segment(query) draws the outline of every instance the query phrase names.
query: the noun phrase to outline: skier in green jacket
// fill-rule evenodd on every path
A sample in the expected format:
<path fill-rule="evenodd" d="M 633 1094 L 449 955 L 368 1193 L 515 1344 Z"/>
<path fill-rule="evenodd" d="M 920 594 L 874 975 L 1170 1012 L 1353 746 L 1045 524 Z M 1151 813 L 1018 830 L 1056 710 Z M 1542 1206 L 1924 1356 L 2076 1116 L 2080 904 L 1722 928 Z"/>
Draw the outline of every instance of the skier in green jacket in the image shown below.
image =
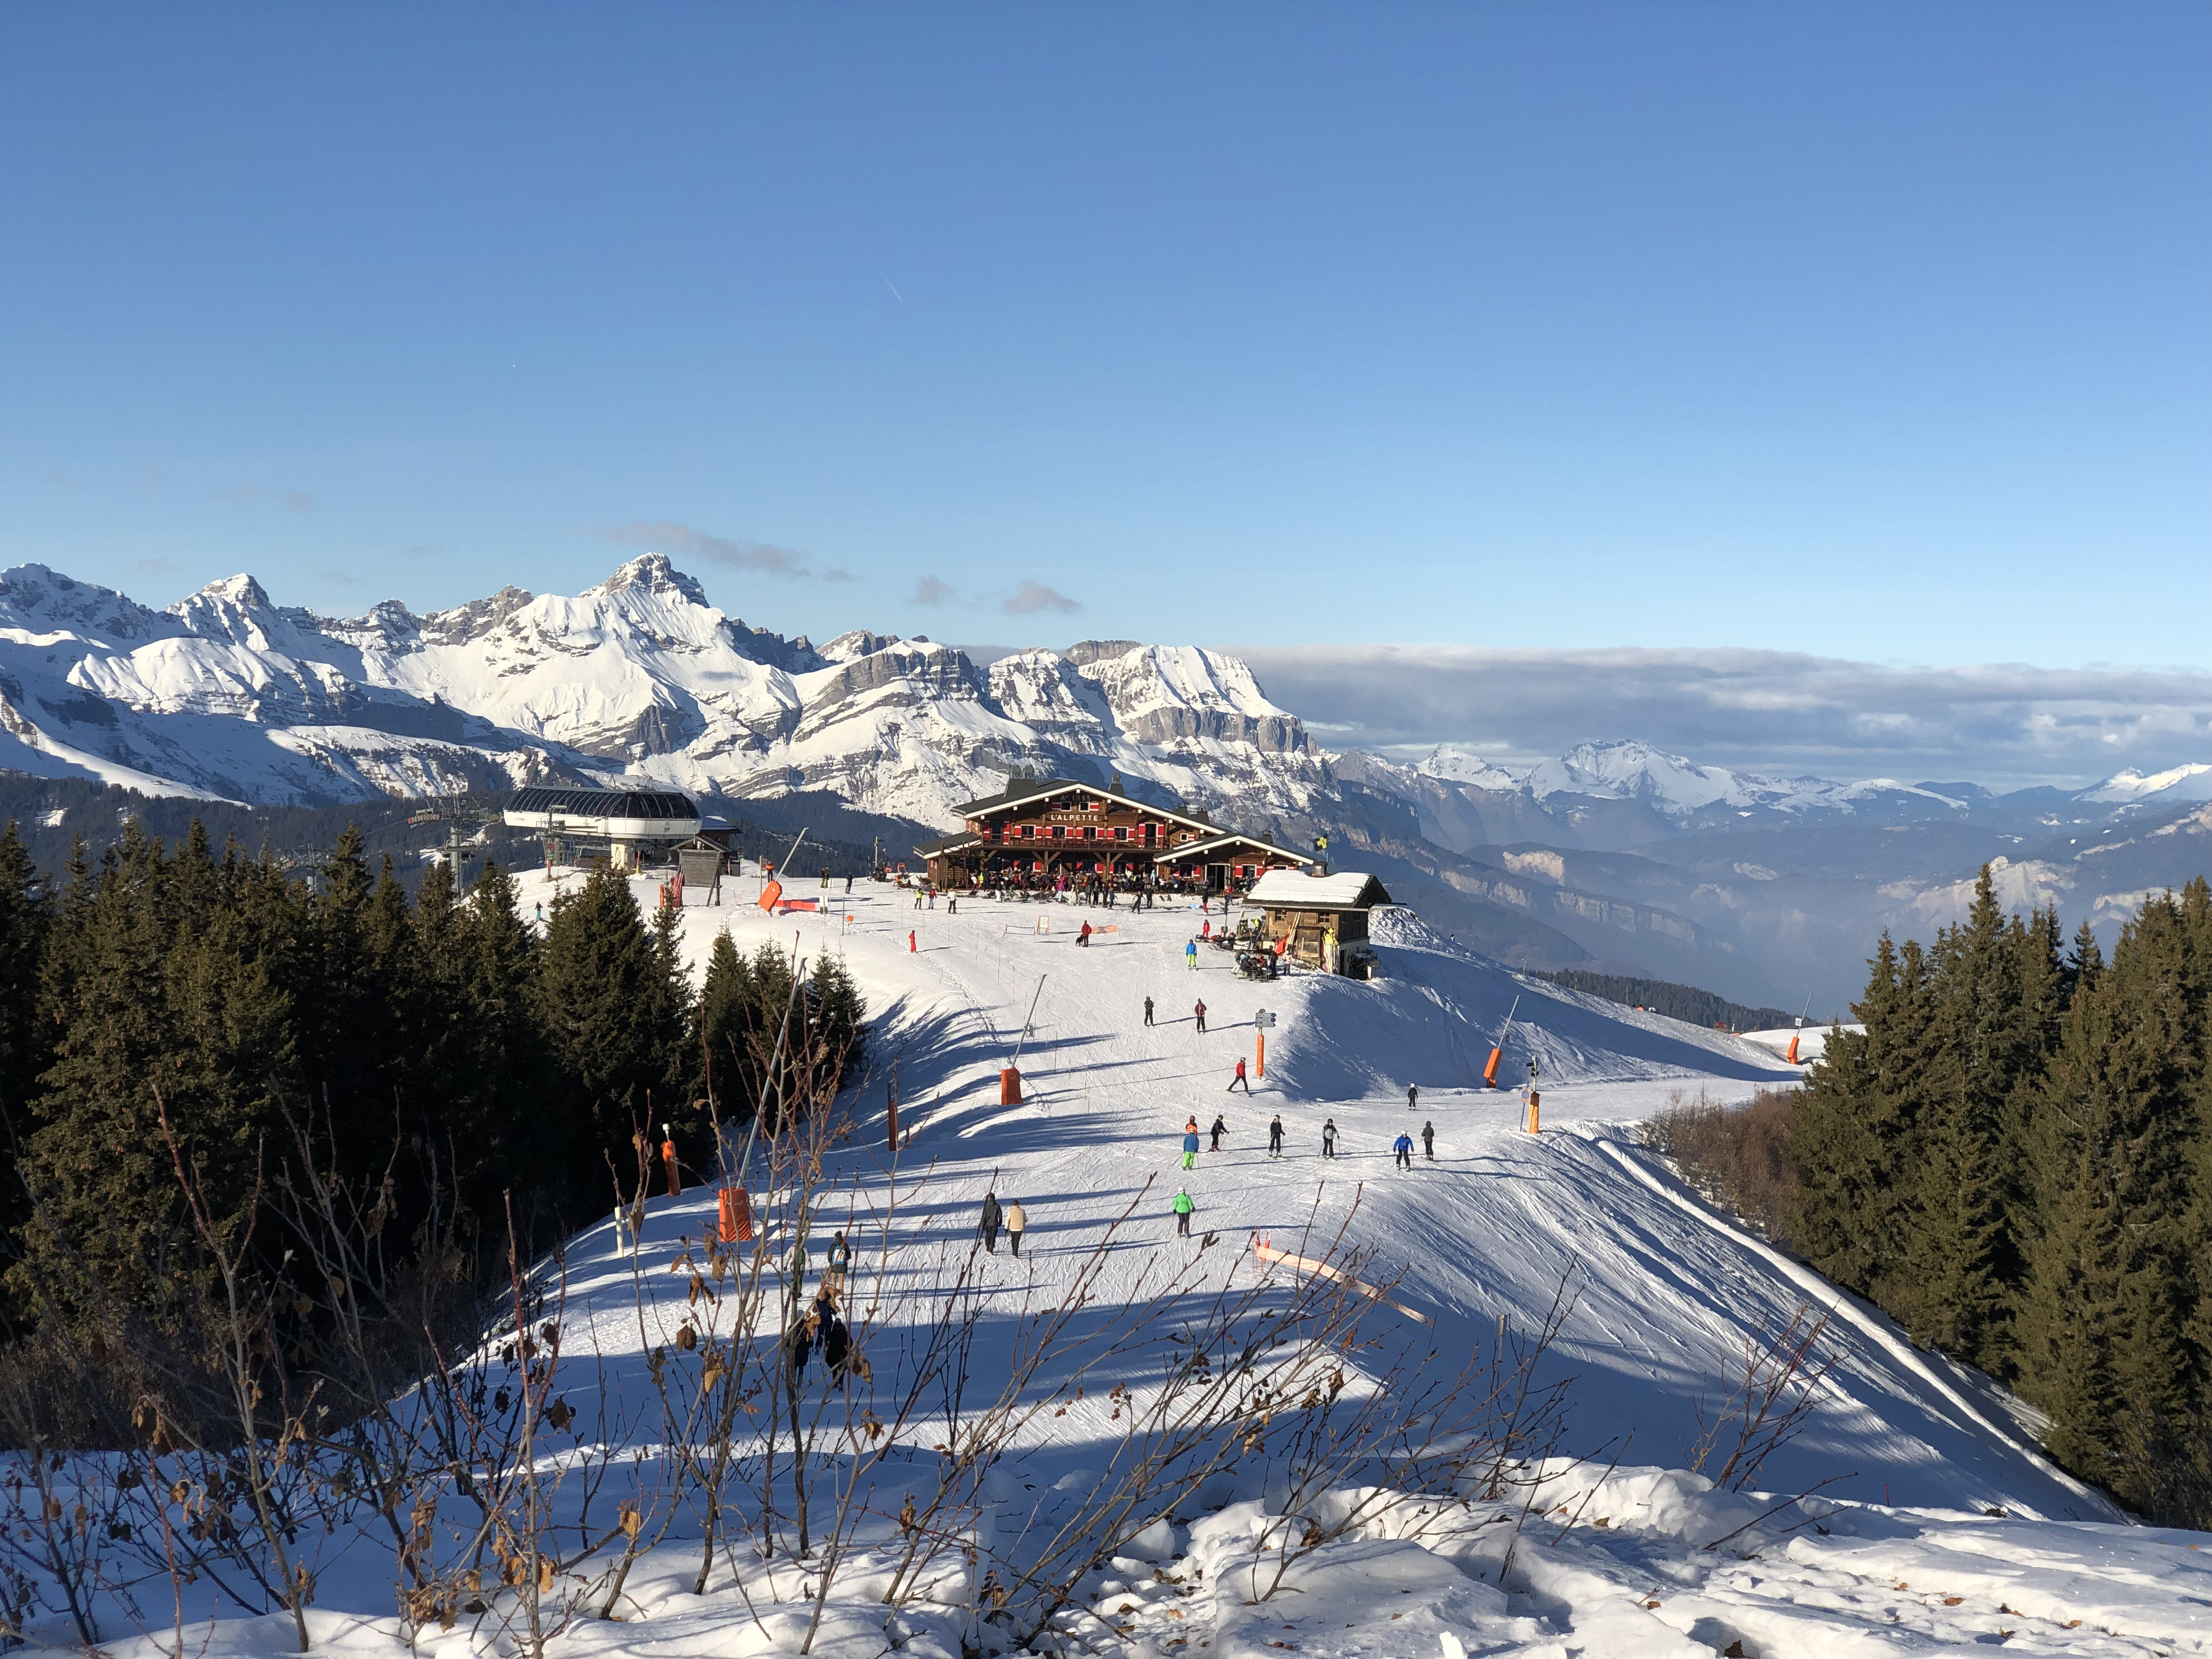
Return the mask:
<path fill-rule="evenodd" d="M 1176 1219 L 1177 1237 L 1189 1237 L 1191 1216 L 1194 1209 L 1194 1204 L 1186 1189 L 1179 1188 L 1172 1206 Z"/>

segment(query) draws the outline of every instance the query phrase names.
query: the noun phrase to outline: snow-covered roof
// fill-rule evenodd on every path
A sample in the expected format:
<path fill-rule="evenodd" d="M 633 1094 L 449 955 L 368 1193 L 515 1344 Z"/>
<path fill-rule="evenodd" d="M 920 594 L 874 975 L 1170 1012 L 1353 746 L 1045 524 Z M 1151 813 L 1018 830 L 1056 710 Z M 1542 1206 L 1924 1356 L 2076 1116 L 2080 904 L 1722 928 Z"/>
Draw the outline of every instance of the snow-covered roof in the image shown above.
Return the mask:
<path fill-rule="evenodd" d="M 1315 860 L 1309 856 L 1254 836 L 1237 832 L 1224 832 L 1215 836 L 1163 850 L 1158 854 L 1160 862 L 1178 861 L 1203 857 L 1232 845 L 1249 846 L 1265 856 L 1289 859 L 1302 866 L 1311 865 Z"/>
<path fill-rule="evenodd" d="M 1367 872 L 1346 872 L 1316 877 L 1298 871 L 1276 870 L 1261 876 L 1246 896 L 1246 902 L 1273 908 L 1307 909 L 1363 909 L 1393 902 L 1376 878 Z"/>
<path fill-rule="evenodd" d="M 975 834 L 963 831 L 917 844 L 913 849 L 915 854 L 925 858 L 934 857 L 980 844 L 981 838 Z"/>

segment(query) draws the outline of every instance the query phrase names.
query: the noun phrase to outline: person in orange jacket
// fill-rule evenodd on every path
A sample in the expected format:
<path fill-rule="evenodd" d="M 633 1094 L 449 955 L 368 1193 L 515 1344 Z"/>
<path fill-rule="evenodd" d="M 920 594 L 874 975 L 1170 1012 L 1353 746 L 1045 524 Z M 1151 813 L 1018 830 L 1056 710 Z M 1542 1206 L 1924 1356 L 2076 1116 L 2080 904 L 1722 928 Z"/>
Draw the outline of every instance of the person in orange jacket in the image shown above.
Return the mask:
<path fill-rule="evenodd" d="M 664 1138 L 660 1148 L 668 1188 L 668 1195 L 672 1199 L 679 1197 L 681 1191 L 678 1159 L 670 1126 L 664 1122 L 663 1128 Z"/>

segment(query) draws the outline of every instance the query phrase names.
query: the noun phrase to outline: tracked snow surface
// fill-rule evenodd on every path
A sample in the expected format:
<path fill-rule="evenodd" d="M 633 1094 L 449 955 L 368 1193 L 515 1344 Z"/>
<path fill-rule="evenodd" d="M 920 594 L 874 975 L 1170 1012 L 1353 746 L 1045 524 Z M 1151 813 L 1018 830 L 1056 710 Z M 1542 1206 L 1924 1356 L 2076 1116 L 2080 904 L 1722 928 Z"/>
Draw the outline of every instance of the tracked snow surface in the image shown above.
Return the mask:
<path fill-rule="evenodd" d="M 1345 1231 L 1395 1284 L 1342 1357 L 1354 1372 L 1405 1337 L 1452 1358 L 1540 1327 L 1564 1282 L 1571 1298 L 1542 1376 L 1567 1384 L 1568 1433 L 1540 1485 L 1498 1501 L 1396 1504 L 1300 1559 L 1273 1595 L 1260 1538 L 1276 1502 L 1257 1453 L 1085 1577 L 1058 1649 L 1129 1659 L 1521 1656 L 1901 1655 L 1987 1644 L 2031 1654 L 2143 1655 L 2207 1651 L 2212 1576 L 2199 1535 L 2137 1527 L 2039 1456 L 2022 1408 L 1708 1210 L 1639 1142 L 1637 1123 L 1677 1094 L 1734 1100 L 1795 1075 L 1756 1046 L 1523 979 L 1435 935 L 1406 910 L 1378 912 L 1379 979 L 1244 980 L 1224 951 L 1185 945 L 1213 916 L 968 900 L 955 915 L 888 887 L 794 888 L 820 912 L 764 915 L 750 873 L 681 915 L 684 949 L 696 964 L 724 927 L 739 947 L 839 956 L 870 999 L 873 1037 L 866 1078 L 848 1096 L 853 1135 L 830 1155 L 811 1237 L 810 1289 L 833 1224 L 861 1230 L 848 1305 L 856 1316 L 974 1252 L 975 1212 L 988 1190 L 1028 1208 L 1024 1252 L 973 1256 L 1005 1331 L 1058 1303 L 1091 1262 L 1093 1311 L 1139 1300 L 1175 1274 L 1212 1287 L 1288 1283 L 1251 1244 Z M 876 1465 L 810 1650 L 853 1659 L 896 1650 L 943 1659 L 1009 1650 L 983 1589 L 1099 1480 L 1127 1430 L 1099 1371 L 1080 1397 L 1046 1358 L 1036 1389 L 1060 1400 L 988 1478 L 986 1505 L 921 1600 L 885 1607 L 903 1498 L 936 1480 L 939 1423 L 923 1420 Z M 578 1613 L 547 1644 L 559 1655 L 733 1656 L 798 1651 L 814 1616 L 821 1559 L 765 1560 L 744 1528 L 696 1595 L 701 1531 L 692 1516 L 635 1564 L 610 1621 L 598 1617 L 610 1564 L 603 1555 L 573 1569 Z M 712 1190 L 653 1200 L 634 1251 L 605 1223 L 568 1246 L 565 1361 L 635 1403 L 695 1312 L 690 1273 L 716 1220 Z M 1767 1462 L 1753 1492 L 1719 1491 L 1685 1466 L 1747 1337 L 1780 1328 L 1806 1304 L 1832 1310 L 1833 1360 L 1804 1433 Z M 328 1543 L 309 1625 L 318 1648 L 398 1659 L 389 1548 Z M 209 1620 L 203 1603 L 184 1639 L 189 1654 L 274 1653 L 291 1645 L 288 1618 Z M 1516 998 L 1505 1074 L 1540 1066 L 1541 1133 L 1526 1133 L 1516 1095 L 1470 1086 Z M 494 1611 L 416 1632 L 415 1647 L 444 1659 L 515 1647 Z M 817 1506 L 868 1442 L 839 1400 L 825 1419 Z M 875 1370 L 856 1397 L 883 1411 L 913 1329 L 875 1328 L 862 1339 Z M 990 1323 L 969 1359 L 970 1389 L 994 1392 L 1015 1359 Z M 1182 1339 L 1167 1320 L 1117 1374 L 1139 1389 Z M 1226 1146 L 1182 1169 L 1182 1124 L 1226 1116 Z M 112 1653 L 175 1652 L 165 1603 Z M 1224 1093 L 1239 1056 L 1257 1060 L 1261 1010 L 1277 1014 L 1251 1098 Z M 1437 1157 L 1394 1168 L 1393 1138 L 1434 1122 Z M 574 875 L 533 873 L 520 884 L 526 919 Z M 895 1077 L 907 1143 L 895 1164 L 885 1145 L 886 1094 Z M 999 1071 L 1019 1041 L 1026 1098 L 1002 1106 Z M 1175 1237 L 1169 1202 L 1180 1182 L 1196 1200 L 1195 1237 Z M 1348 1489 L 1307 1503 L 1321 1519 L 1358 1500 Z M 1266 1122 L 1281 1114 L 1288 1155 L 1266 1155 Z M 1320 1157 L 1322 1124 L 1334 1119 L 1341 1156 Z M 884 1252 L 864 1242 L 895 1212 Z M 659 1455 L 640 1427 L 636 1468 Z"/>

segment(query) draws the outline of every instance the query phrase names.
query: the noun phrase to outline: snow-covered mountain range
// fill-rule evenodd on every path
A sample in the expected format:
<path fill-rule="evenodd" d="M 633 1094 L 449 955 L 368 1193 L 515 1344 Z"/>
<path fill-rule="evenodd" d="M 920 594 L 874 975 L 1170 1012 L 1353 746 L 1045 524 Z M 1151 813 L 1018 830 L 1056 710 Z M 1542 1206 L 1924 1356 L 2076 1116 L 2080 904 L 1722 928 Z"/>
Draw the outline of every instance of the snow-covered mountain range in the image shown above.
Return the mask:
<path fill-rule="evenodd" d="M 729 618 L 661 555 L 646 555 L 579 597 L 534 596 L 514 587 L 453 610 L 418 616 L 396 600 L 344 620 L 275 605 L 250 575 L 218 581 L 162 611 L 33 564 L 0 574 L 0 768 L 260 803 L 315 803 L 515 785 L 550 777 L 647 779 L 735 797 L 828 789 L 866 811 L 945 825 L 956 803 L 1000 788 L 1014 766 L 1123 781 L 1139 793 L 1279 812 L 1302 811 L 1328 777 L 1297 717 L 1267 702 L 1242 662 L 1200 649 L 1115 641 L 1019 653 L 981 669 L 954 647 L 855 631 L 817 647 Z"/>

